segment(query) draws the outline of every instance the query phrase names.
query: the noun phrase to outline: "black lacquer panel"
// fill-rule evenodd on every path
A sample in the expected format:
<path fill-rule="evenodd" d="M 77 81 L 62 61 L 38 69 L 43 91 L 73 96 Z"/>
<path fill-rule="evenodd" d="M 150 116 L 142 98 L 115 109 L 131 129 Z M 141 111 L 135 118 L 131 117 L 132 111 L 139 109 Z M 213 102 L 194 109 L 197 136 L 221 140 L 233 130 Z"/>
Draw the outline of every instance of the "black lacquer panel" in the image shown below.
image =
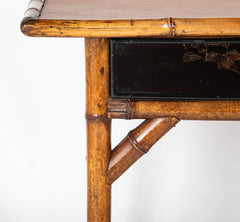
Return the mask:
<path fill-rule="evenodd" d="M 173 40 L 149 39 L 110 39 L 111 83 L 111 98 L 151 99 L 166 100 L 177 99 L 240 99 L 240 40 Z"/>

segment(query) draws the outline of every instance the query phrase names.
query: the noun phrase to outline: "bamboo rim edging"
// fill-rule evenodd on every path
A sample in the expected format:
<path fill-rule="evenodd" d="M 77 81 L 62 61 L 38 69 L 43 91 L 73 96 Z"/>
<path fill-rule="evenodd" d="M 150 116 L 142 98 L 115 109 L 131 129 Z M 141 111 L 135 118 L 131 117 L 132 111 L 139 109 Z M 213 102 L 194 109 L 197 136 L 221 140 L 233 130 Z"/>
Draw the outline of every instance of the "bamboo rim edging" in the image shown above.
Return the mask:
<path fill-rule="evenodd" d="M 150 19 L 140 19 L 134 20 L 130 19 L 126 20 L 69 20 L 41 19 L 41 17 L 38 19 L 33 19 L 23 20 L 21 27 L 22 32 L 26 35 L 30 36 L 60 37 L 71 37 L 106 38 L 121 37 L 154 38 L 229 38 L 240 38 L 240 18 L 174 18 Z"/>
<path fill-rule="evenodd" d="M 114 118 L 119 119 L 137 119 L 147 119 L 165 117 L 169 117 L 169 116 L 177 118 L 181 120 L 240 120 L 240 101 L 224 100 L 200 101 L 137 101 L 125 100 L 125 106 L 123 104 L 124 100 L 116 100 L 110 99 L 108 102 L 108 117 L 114 119 Z M 118 107 L 118 103 L 120 104 Z"/>
<path fill-rule="evenodd" d="M 113 150 L 111 154 L 108 170 L 107 176 L 107 180 L 110 185 L 117 179 L 130 167 L 142 156 L 147 153 L 156 142 L 162 137 L 180 121 L 173 117 L 167 117 L 165 118 L 147 119 L 136 128 L 128 133 L 128 134 Z"/>
<path fill-rule="evenodd" d="M 24 24 L 25 24 L 29 21 L 31 20 L 35 20 L 39 18 L 40 16 L 45 3 L 45 0 L 31 0 L 28 5 L 28 9 L 25 12 L 24 17 L 21 22 L 21 29 L 23 28 Z"/>

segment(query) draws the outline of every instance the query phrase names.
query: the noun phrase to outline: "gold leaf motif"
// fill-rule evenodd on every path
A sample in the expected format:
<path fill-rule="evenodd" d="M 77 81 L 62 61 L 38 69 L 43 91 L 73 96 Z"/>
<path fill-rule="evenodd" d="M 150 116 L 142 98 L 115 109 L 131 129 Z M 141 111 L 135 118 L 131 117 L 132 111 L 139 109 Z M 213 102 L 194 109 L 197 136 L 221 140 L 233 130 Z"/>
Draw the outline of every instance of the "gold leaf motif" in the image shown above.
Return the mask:
<path fill-rule="evenodd" d="M 230 69 L 231 67 L 234 63 L 234 62 L 230 56 L 226 54 L 224 54 L 223 56 L 222 54 L 221 65 L 227 69 Z"/>
<path fill-rule="evenodd" d="M 240 75 L 240 53 L 236 50 L 229 50 L 229 48 L 230 44 L 218 44 L 213 43 L 209 44 L 191 44 L 189 45 L 183 44 L 185 51 L 186 51 L 183 56 L 183 61 L 188 63 L 198 61 L 210 62 L 218 64 L 217 65 L 218 69 L 226 69 Z M 209 50 L 213 47 L 210 46 L 214 46 L 214 48 L 219 47 L 221 47 L 226 52 L 222 53 L 216 52 Z"/>
<path fill-rule="evenodd" d="M 201 56 L 191 52 L 188 52 L 184 53 L 184 54 L 183 58 L 184 62 L 192 62 L 196 61 L 201 60 Z"/>
<path fill-rule="evenodd" d="M 222 55 L 219 53 L 213 52 L 209 52 L 211 53 L 207 53 L 205 56 L 205 60 L 203 61 L 208 62 L 216 62 L 216 63 L 221 59 Z"/>
<path fill-rule="evenodd" d="M 228 54 L 229 54 L 234 61 L 240 61 L 240 53 L 237 52 L 237 50 L 232 50 L 227 53 Z"/>

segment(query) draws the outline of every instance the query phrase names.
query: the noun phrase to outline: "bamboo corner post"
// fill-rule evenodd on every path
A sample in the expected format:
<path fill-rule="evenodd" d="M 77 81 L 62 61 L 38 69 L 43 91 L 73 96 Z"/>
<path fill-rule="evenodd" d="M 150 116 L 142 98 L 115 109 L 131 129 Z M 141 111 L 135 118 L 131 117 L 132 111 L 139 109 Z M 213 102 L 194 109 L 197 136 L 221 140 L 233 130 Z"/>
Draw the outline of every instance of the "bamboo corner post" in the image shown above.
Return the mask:
<path fill-rule="evenodd" d="M 86 107 L 87 133 L 87 148 L 88 180 L 88 222 L 110 222 L 111 198 L 111 187 L 107 182 L 107 176 L 108 164 L 110 159 L 111 149 L 110 139 L 111 121 L 107 116 L 108 112 L 107 105 L 107 101 L 109 97 L 109 43 L 107 39 L 101 39 L 95 38 L 89 39 L 85 39 L 86 67 L 86 97 L 87 102 Z"/>
<path fill-rule="evenodd" d="M 129 133 L 127 137 L 112 151 L 110 139 L 111 133 L 111 118 L 109 118 L 109 109 L 108 105 L 109 97 L 109 43 L 108 39 L 94 38 L 85 38 L 86 69 L 86 99 L 87 143 L 88 185 L 88 222 L 110 222 L 111 218 L 111 184 L 145 153 L 152 147 L 152 145 L 171 129 L 179 120 L 174 117 L 159 118 L 149 119 L 145 121 L 138 127 Z"/>

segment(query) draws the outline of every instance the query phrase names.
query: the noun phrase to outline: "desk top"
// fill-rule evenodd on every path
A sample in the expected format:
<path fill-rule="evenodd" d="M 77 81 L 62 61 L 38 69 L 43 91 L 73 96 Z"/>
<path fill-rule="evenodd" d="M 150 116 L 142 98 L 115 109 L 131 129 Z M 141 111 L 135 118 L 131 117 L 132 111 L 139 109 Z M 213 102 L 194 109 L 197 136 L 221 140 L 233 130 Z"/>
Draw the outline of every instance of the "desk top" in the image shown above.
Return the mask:
<path fill-rule="evenodd" d="M 21 25 L 24 34 L 32 36 L 80 37 L 172 37 L 240 37 L 240 0 L 234 0 L 165 0 L 123 0 L 119 1 L 113 0 L 32 0 L 26 13 Z"/>

